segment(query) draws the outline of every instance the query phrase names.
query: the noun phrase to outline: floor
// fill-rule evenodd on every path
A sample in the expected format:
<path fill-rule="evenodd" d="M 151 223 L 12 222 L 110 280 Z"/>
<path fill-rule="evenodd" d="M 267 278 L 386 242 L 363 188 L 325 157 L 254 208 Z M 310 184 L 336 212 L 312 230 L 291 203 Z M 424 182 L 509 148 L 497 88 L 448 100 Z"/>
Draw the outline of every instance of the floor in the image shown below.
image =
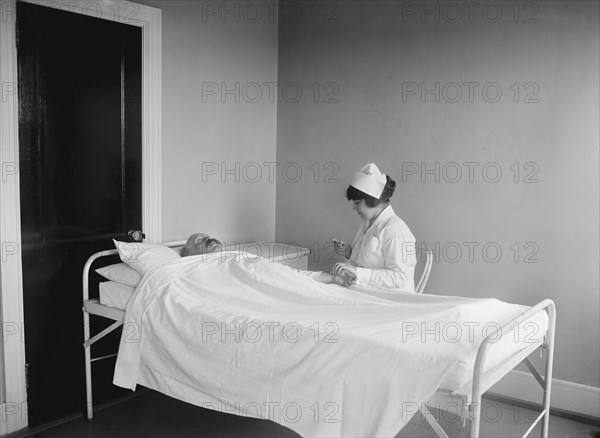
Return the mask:
<path fill-rule="evenodd" d="M 147 438 L 158 437 L 162 438 L 203 437 L 247 437 L 274 438 L 299 437 L 296 433 L 271 421 L 248 418 L 212 411 L 181 402 L 153 391 L 145 391 L 142 395 L 128 399 L 118 404 L 97 410 L 93 422 L 80 418 L 43 430 L 33 430 L 18 437 L 63 438 L 107 438 L 134 437 Z M 496 401 L 483 400 L 481 436 L 506 438 L 521 436 L 530 426 L 533 412 L 529 409 L 513 406 Z M 558 417 L 550 416 L 550 437 L 600 437 L 600 427 Z M 455 412 L 443 412 L 439 411 L 434 414 L 450 437 L 468 437 L 468 423 L 466 428 Z M 435 437 L 434 432 L 421 415 L 417 414 L 397 436 L 397 438 Z M 538 424 L 529 436 L 540 436 Z"/>

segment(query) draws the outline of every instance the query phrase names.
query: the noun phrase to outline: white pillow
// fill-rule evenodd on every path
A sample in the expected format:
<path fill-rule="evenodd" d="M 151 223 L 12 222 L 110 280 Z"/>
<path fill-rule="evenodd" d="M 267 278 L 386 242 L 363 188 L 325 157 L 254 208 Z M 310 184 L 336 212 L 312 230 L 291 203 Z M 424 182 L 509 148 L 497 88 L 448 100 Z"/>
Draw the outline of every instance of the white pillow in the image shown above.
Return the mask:
<path fill-rule="evenodd" d="M 101 282 L 99 288 L 99 295 L 100 303 L 109 306 L 121 309 L 125 309 L 129 301 L 134 294 L 135 288 L 121 283 L 117 283 L 113 281 Z"/>
<path fill-rule="evenodd" d="M 113 239 L 121 260 L 143 276 L 148 270 L 158 263 L 169 260 L 180 258 L 180 255 L 171 248 L 161 245 L 136 242 L 121 242 Z"/>
<path fill-rule="evenodd" d="M 109 280 L 113 281 L 133 287 L 137 287 L 143 277 L 136 271 L 124 263 L 119 263 L 96 269 L 96 272 L 104 277 Z"/>

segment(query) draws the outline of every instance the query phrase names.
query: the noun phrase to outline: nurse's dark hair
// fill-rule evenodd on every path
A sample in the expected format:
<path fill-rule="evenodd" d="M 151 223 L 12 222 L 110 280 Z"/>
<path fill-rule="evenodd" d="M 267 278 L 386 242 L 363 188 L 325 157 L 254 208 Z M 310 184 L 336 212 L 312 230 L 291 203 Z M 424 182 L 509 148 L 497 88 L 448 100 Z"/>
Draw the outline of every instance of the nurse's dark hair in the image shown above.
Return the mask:
<path fill-rule="evenodd" d="M 390 175 L 386 175 L 386 184 L 382 193 L 379 199 L 373 197 L 359 190 L 352 186 L 349 186 L 346 192 L 346 196 L 349 201 L 354 200 L 358 201 L 364 199 L 367 206 L 371 207 L 375 207 L 381 204 L 389 201 L 393 194 L 397 183 L 388 176 Z"/>

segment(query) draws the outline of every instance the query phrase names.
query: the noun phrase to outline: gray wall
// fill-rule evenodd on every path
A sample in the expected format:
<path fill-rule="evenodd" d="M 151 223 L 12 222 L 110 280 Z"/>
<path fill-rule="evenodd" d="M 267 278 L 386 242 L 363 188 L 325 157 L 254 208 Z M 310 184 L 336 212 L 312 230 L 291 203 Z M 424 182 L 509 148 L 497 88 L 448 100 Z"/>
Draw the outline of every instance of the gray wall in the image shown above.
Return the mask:
<path fill-rule="evenodd" d="M 139 2 L 162 10 L 163 88 L 162 162 L 163 240 L 179 240 L 196 231 L 210 233 L 228 242 L 274 239 L 275 180 L 267 177 L 268 166 L 262 164 L 276 161 L 276 99 L 268 100 L 268 87 L 261 84 L 277 81 L 277 20 L 266 14 L 256 21 L 253 10 L 241 9 L 241 2 L 154 1 L 145 0 Z M 265 97 L 256 100 L 256 87 L 250 83 L 260 84 Z M 254 163 L 259 163 L 266 176 L 257 179 Z M 221 92 L 232 89 L 231 94 Z"/>
<path fill-rule="evenodd" d="M 254 21 L 251 9 L 223 16 L 221 10 L 207 11 L 212 5 L 234 11 L 245 2 L 146 1 L 141 2 L 163 10 L 163 239 L 180 239 L 197 230 L 212 233 L 227 241 L 277 240 L 312 247 L 311 268 L 327 269 L 331 249 L 327 244 L 331 235 L 351 240 L 360 222 L 342 195 L 355 169 L 374 160 L 399 183 L 392 205 L 420 240 L 438 251 L 428 289 L 443 294 L 496 298 L 529 305 L 549 296 L 559 305 L 556 377 L 599 387 L 598 316 L 598 118 L 598 2 L 528 2 L 539 10 L 520 7 L 516 22 L 512 2 L 501 2 L 502 16 L 493 23 L 496 11 L 479 2 L 471 17 L 463 5 L 461 19 L 443 3 L 431 2 L 433 13 L 421 16 L 422 2 L 295 2 L 302 14 L 298 19 L 293 9 L 285 9 L 278 25 L 263 2 L 260 19 Z M 202 84 L 210 81 L 233 89 L 239 82 L 240 97 L 201 94 Z M 261 85 L 262 97 L 254 102 L 253 88 L 242 89 L 252 82 Z M 277 100 L 271 101 L 266 83 L 277 82 Z M 439 82 L 439 103 L 434 93 L 421 96 L 423 86 L 433 90 Z M 222 162 L 234 173 L 223 173 Z M 494 104 L 497 88 L 503 95 Z M 469 97 L 469 82 L 476 82 Z M 421 172 L 421 164 L 434 173 Z M 503 173 L 495 183 L 497 168 Z M 263 174 L 256 178 L 257 165 Z M 457 97 L 457 83 L 463 94 Z"/>
<path fill-rule="evenodd" d="M 467 9 L 445 8 L 444 2 L 345 1 L 324 3 L 320 15 L 306 14 L 300 20 L 280 18 L 278 72 L 280 84 L 298 83 L 304 90 L 303 98 L 295 102 L 295 94 L 280 95 L 277 114 L 277 160 L 281 163 L 294 163 L 304 171 L 302 178 L 278 174 L 275 238 L 283 242 L 296 242 L 313 249 L 312 269 L 328 269 L 329 237 L 351 240 L 360 222 L 343 195 L 352 174 L 363 165 L 373 161 L 399 182 L 392 204 L 399 215 L 408 223 L 418 240 L 439 251 L 427 290 L 450 295 L 499 298 L 505 301 L 530 305 L 545 298 L 554 299 L 559 309 L 555 377 L 599 387 L 598 171 L 599 71 L 598 2 L 540 2 L 520 3 L 519 17 L 514 17 L 513 2 L 478 2 L 471 18 Z M 494 8 L 482 9 L 488 3 L 502 6 L 502 16 L 497 19 Z M 421 95 L 423 87 L 434 90 L 438 83 L 439 93 Z M 420 8 L 426 3 L 433 12 L 422 17 Z M 321 86 L 319 96 L 310 87 L 317 82 Z M 320 175 L 315 175 L 314 162 L 322 169 Z"/>

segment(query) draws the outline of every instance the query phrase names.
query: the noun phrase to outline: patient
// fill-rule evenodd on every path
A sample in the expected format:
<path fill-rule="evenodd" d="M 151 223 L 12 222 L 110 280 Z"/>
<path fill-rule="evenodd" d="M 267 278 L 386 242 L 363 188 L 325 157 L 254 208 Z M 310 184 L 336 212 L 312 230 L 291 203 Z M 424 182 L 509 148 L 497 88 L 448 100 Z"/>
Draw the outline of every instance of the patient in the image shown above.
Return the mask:
<path fill-rule="evenodd" d="M 222 245 L 220 241 L 206 234 L 202 233 L 195 233 L 189 237 L 185 245 L 182 249 L 181 253 L 181 257 L 191 256 L 210 253 L 216 252 L 220 250 Z"/>
<path fill-rule="evenodd" d="M 222 245 L 220 241 L 204 233 L 195 233 L 189 237 L 181 252 L 181 257 L 191 256 L 212 253 L 222 250 Z M 333 274 L 325 272 L 298 271 L 317 281 L 323 283 L 335 283 L 341 286 L 348 287 L 356 283 L 356 275 L 348 275 L 347 271 L 343 271 L 343 274 Z"/>

